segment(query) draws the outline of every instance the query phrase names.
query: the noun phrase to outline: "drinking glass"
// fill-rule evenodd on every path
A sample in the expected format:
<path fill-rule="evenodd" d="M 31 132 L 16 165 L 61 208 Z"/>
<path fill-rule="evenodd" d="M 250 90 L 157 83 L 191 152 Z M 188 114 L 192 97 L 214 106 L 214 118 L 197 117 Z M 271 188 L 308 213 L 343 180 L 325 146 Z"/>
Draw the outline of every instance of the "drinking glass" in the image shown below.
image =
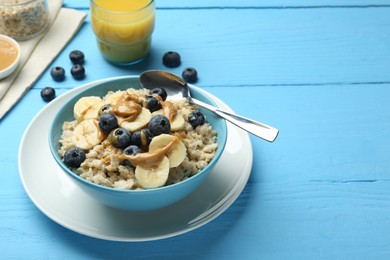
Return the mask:
<path fill-rule="evenodd" d="M 92 28 L 96 37 L 98 48 L 105 59 L 112 63 L 122 65 L 128 65 L 136 63 L 144 59 L 150 51 L 151 43 L 155 22 L 155 5 L 154 0 L 90 0 L 90 5 Z"/>

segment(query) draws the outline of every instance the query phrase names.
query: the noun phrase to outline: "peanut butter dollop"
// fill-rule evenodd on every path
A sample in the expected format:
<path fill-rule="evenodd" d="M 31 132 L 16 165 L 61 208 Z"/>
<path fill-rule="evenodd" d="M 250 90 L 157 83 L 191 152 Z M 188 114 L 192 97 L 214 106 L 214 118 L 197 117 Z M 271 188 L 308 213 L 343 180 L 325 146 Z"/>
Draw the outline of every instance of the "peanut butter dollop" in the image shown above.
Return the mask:
<path fill-rule="evenodd" d="M 124 121 L 128 121 L 130 122 L 135 120 L 138 116 L 141 113 L 142 109 L 141 105 L 139 104 L 139 100 L 137 96 L 128 94 L 124 94 L 116 103 L 113 107 L 112 110 L 114 114 L 120 117 L 124 117 Z"/>
<path fill-rule="evenodd" d="M 162 160 L 168 153 L 173 146 L 177 144 L 180 140 L 178 137 L 174 136 L 176 138 L 174 138 L 165 146 L 152 152 L 149 152 L 141 153 L 131 156 L 123 154 L 122 155 L 120 159 L 125 160 L 126 159 L 130 161 L 132 165 L 136 166 L 139 165 L 145 168 L 150 168 L 158 165 Z"/>
<path fill-rule="evenodd" d="M 175 118 L 177 113 L 177 112 L 172 102 L 168 101 L 164 101 L 162 105 L 164 115 L 170 120 L 171 123 Z"/>

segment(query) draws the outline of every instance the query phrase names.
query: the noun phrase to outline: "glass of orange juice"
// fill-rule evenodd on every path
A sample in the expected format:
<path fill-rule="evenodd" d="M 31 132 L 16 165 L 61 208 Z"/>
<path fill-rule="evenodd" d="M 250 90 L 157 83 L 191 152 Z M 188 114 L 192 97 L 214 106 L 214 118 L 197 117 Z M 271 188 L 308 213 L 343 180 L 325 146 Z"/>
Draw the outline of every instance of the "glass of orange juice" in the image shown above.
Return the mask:
<path fill-rule="evenodd" d="M 149 52 L 151 44 L 151 40 L 155 22 L 155 5 L 154 0 L 90 0 L 90 7 L 92 28 L 96 37 L 98 46 L 101 53 L 105 59 L 112 63 L 122 65 L 128 65 L 136 63 L 145 58 Z"/>

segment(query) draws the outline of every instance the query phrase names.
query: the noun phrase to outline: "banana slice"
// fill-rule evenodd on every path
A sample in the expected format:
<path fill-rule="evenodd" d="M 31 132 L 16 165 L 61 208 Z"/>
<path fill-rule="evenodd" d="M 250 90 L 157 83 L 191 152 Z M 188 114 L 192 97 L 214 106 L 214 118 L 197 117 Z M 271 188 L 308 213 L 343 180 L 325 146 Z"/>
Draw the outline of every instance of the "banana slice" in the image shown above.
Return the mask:
<path fill-rule="evenodd" d="M 83 97 L 78 100 L 74 106 L 74 116 L 77 121 L 80 122 L 86 119 L 94 119 L 98 117 L 98 112 L 99 110 L 104 104 L 103 100 L 99 97 L 95 96 L 90 96 L 86 97 Z"/>
<path fill-rule="evenodd" d="M 104 98 L 104 101 L 112 106 L 114 106 L 118 100 L 122 98 L 122 96 L 126 94 L 126 91 L 119 91 L 111 93 Z"/>
<path fill-rule="evenodd" d="M 144 189 L 156 188 L 164 186 L 168 178 L 170 166 L 170 163 L 168 158 L 164 156 L 161 162 L 156 166 L 147 168 L 140 165 L 137 166 L 135 170 L 135 177 L 141 187 L 146 188 Z"/>
<path fill-rule="evenodd" d="M 172 121 L 170 121 L 171 125 L 171 131 L 173 132 L 183 130 L 185 126 L 185 120 L 183 116 L 181 111 L 177 111 L 176 115 Z M 160 110 L 155 111 L 152 113 L 152 117 L 156 115 L 160 114 L 164 115 L 164 113 L 163 109 L 158 109 Z"/>
<path fill-rule="evenodd" d="M 185 125 L 185 120 L 181 112 L 179 110 L 171 123 L 171 131 L 176 131 L 183 130 Z"/>
<path fill-rule="evenodd" d="M 125 128 L 131 132 L 134 132 L 142 129 L 146 127 L 151 119 L 152 118 L 152 114 L 151 113 L 148 109 L 144 108 L 142 108 L 142 111 L 134 121 L 125 121 L 124 118 L 118 118 L 119 124 L 121 127 Z"/>
<path fill-rule="evenodd" d="M 152 112 L 151 116 L 152 115 L 153 118 L 155 115 L 164 115 L 163 109 L 158 109 L 160 110 L 157 110 L 153 112 Z"/>
<path fill-rule="evenodd" d="M 95 119 L 87 119 L 82 121 L 74 128 L 72 140 L 75 145 L 80 148 L 86 150 L 88 150 L 92 148 L 96 145 L 100 143 L 104 140 L 104 136 L 100 129 L 98 125 L 98 121 Z"/>
<path fill-rule="evenodd" d="M 172 146 L 166 154 L 169 160 L 170 164 L 170 168 L 176 167 L 180 165 L 182 163 L 186 156 L 186 148 L 183 142 L 178 139 L 178 137 L 172 135 L 166 134 L 161 134 L 161 135 L 154 137 L 151 142 L 149 146 L 149 152 L 152 152 L 162 148 L 168 145 L 172 142 L 173 142 Z"/>

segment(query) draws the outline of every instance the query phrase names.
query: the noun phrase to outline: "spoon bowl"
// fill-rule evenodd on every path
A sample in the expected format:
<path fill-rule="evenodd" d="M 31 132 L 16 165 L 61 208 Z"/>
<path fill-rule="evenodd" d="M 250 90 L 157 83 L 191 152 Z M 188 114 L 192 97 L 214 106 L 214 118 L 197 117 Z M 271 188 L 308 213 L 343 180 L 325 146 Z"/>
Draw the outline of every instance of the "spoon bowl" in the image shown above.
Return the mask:
<path fill-rule="evenodd" d="M 275 128 L 248 118 L 237 115 L 202 102 L 191 97 L 190 90 L 186 82 L 180 77 L 172 73 L 160 70 L 152 70 L 143 72 L 140 76 L 140 85 L 144 88 L 149 89 L 160 88 L 164 88 L 171 99 L 186 98 L 191 103 L 197 105 L 213 112 L 219 116 L 248 132 L 267 141 L 272 142 L 276 139 L 279 131 Z"/>

